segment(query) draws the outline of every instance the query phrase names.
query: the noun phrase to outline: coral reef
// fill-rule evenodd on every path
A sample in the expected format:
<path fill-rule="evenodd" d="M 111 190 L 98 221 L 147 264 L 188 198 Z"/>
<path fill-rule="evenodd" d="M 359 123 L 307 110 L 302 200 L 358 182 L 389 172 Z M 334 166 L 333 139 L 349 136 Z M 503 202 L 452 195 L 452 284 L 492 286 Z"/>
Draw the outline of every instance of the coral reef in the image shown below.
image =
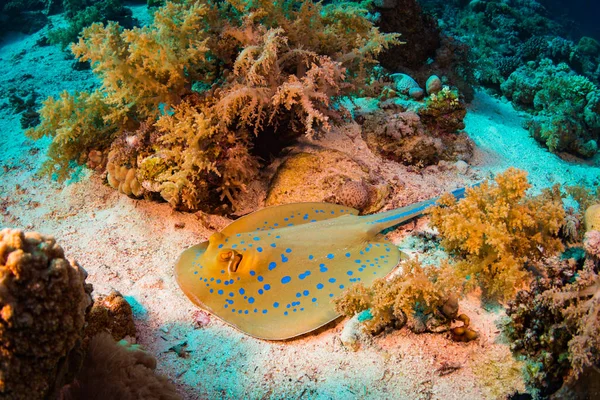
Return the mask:
<path fill-rule="evenodd" d="M 85 283 L 86 273 L 78 264 L 65 259 L 63 250 L 52 237 L 33 232 L 5 229 L 0 232 L 0 397 L 10 399 L 43 399 L 57 389 L 52 386 L 64 372 L 69 354 L 79 348 L 84 329 L 86 311 L 91 304 L 91 285 Z"/>
<path fill-rule="evenodd" d="M 597 152 L 598 146 L 597 142 L 600 135 L 600 89 L 588 79 L 575 73 L 565 64 L 554 65 L 548 58 L 536 63 L 529 63 L 513 72 L 501 86 L 503 94 L 519 107 L 523 107 L 532 112 L 534 116 L 527 121 L 526 125 L 534 138 L 553 152 L 559 152 L 563 151 L 586 157 L 591 157 Z"/>
<path fill-rule="evenodd" d="M 394 45 L 380 55 L 379 60 L 384 67 L 397 73 L 404 68 L 415 68 L 420 66 L 433 56 L 440 43 L 440 37 L 439 30 L 435 21 L 431 16 L 423 13 L 419 4 L 416 0 L 397 0 L 393 2 L 375 2 L 375 10 L 381 14 L 378 25 L 383 32 L 399 32 L 404 45 Z"/>
<path fill-rule="evenodd" d="M 466 134 L 460 132 L 465 126 L 463 120 L 466 114 L 465 104 L 460 100 L 456 90 L 451 90 L 446 86 L 437 93 L 432 94 L 418 107 L 416 112 L 397 105 L 386 105 L 384 109 L 375 112 L 366 116 L 363 128 L 363 137 L 371 150 L 385 157 L 404 164 L 422 167 L 435 164 L 442 160 L 447 161 L 468 160 L 472 157 L 473 144 Z"/>
<path fill-rule="evenodd" d="M 533 197 L 526 196 L 526 191 L 530 187 L 524 171 L 511 168 L 495 178 L 495 183 L 485 181 L 478 186 L 467 189 L 465 198 L 457 202 L 452 195 L 443 195 L 437 205 L 429 210 L 431 225 L 438 230 L 442 240 L 442 246 L 454 256 L 454 266 L 463 277 L 468 278 L 468 285 L 479 285 L 487 297 L 501 299 L 509 299 L 532 277 L 525 267 L 525 263 L 534 263 L 545 257 L 552 256 L 563 249 L 563 245 L 558 235 L 565 218 L 561 195 L 554 190 L 547 190 L 543 194 Z"/>
<path fill-rule="evenodd" d="M 137 399 L 162 400 L 178 400 L 182 398 L 177 392 L 173 384 L 169 382 L 167 378 L 156 374 L 154 371 L 157 365 L 156 359 L 150 354 L 143 351 L 136 345 L 130 345 L 124 341 L 116 343 L 108 333 L 101 333 L 91 339 L 82 367 L 73 382 L 62 389 L 59 398 L 63 400 L 88 399 L 92 400 L 113 399 L 133 400 Z"/>
<path fill-rule="evenodd" d="M 168 2 L 156 11 L 153 24 L 142 28 L 122 29 L 117 23 L 95 24 L 85 29 L 78 43 L 72 46 L 73 53 L 82 61 L 90 61 L 94 72 L 102 79 L 102 87 L 91 93 L 64 94 L 58 102 L 50 98 L 40 111 L 42 123 L 27 133 L 34 138 L 48 136 L 53 139 L 45 172 L 56 173 L 62 181 L 69 176 L 71 162 L 85 164 L 91 151 L 105 152 L 122 135 L 138 136 L 137 129 L 149 130 L 157 133 L 138 148 L 128 164 L 114 164 L 114 171 L 135 168 L 135 178 L 145 191 L 155 193 L 178 209 L 213 209 L 232 205 L 249 180 L 255 177 L 259 164 L 258 155 L 266 138 L 281 145 L 268 151 L 276 152 L 302 134 L 312 138 L 350 115 L 335 100 L 344 96 L 361 91 L 369 81 L 378 54 L 389 45 L 397 42 L 396 35 L 380 33 L 371 20 L 365 3 L 341 2 L 325 5 L 308 1 L 280 2 L 231 0 L 223 4 L 208 0 Z"/>
<path fill-rule="evenodd" d="M 418 260 L 410 260 L 401 264 L 401 272 L 388 279 L 378 279 L 368 288 L 359 283 L 353 285 L 334 300 L 336 311 L 344 315 L 352 317 L 357 314 L 367 331 L 373 334 L 379 333 L 387 327 L 400 328 L 406 324 L 412 330 L 418 333 L 426 331 L 439 332 L 449 329 L 449 322 L 455 318 L 458 307 L 451 307 L 448 303 L 457 303 L 455 295 L 460 292 L 461 282 L 448 263 L 439 267 L 422 265 Z"/>

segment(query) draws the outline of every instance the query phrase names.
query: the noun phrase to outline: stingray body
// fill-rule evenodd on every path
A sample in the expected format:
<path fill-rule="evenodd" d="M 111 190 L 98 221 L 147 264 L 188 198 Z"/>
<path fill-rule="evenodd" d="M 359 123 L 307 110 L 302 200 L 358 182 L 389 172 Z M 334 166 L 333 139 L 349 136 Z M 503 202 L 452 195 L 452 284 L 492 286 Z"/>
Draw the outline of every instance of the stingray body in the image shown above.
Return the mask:
<path fill-rule="evenodd" d="M 177 262 L 175 271 L 178 284 L 191 301 L 247 334 L 261 339 L 280 340 L 290 338 L 314 330 L 338 317 L 331 300 L 352 284 L 360 282 L 367 286 L 377 278 L 385 277 L 401 260 L 401 252 L 382 235 L 381 231 L 419 215 L 438 199 L 433 199 L 375 215 L 359 216 L 355 209 L 328 203 L 300 203 L 269 207 L 240 218 L 218 233 L 213 234 L 208 240 L 184 251 Z M 464 188 L 452 193 L 457 197 L 463 197 Z"/>

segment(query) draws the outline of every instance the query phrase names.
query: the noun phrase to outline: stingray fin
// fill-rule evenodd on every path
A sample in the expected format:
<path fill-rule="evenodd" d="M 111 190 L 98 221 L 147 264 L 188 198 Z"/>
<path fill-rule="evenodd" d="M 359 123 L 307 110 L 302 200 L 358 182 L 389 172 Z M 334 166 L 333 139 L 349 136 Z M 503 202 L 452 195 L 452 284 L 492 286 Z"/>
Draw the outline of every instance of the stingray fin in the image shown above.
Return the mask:
<path fill-rule="evenodd" d="M 358 215 L 359 211 L 353 208 L 330 203 L 316 202 L 308 202 L 304 203 L 295 203 L 273 206 L 253 212 L 236 220 L 221 231 L 224 235 L 229 236 L 241 232 L 250 232 L 281 228 L 289 226 L 294 226 L 339 217 L 345 215 Z"/>

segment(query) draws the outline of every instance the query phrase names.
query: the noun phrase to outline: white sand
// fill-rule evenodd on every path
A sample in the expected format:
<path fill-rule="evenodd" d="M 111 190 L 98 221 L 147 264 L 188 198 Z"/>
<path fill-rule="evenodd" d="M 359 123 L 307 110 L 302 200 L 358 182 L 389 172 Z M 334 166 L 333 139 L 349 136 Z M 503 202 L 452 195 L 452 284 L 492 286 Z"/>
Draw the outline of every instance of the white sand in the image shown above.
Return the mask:
<path fill-rule="evenodd" d="M 298 339 L 285 342 L 270 342 L 253 339 L 210 316 L 206 326 L 199 327 L 193 322 L 203 314 L 186 299 L 173 278 L 173 264 L 182 250 L 207 238 L 213 231 L 222 228 L 228 220 L 172 211 L 168 205 L 130 199 L 105 185 L 98 175 L 82 170 L 77 178 L 63 186 L 33 175 L 43 160 L 47 141 L 34 143 L 23 136 L 18 117 L 9 108 L 0 106 L 0 167 L 7 170 L 0 175 L 0 226 L 33 230 L 56 236 L 70 258 L 76 259 L 88 272 L 96 294 L 106 294 L 112 289 L 119 290 L 133 306 L 139 342 L 159 358 L 159 370 L 174 381 L 186 399 L 242 398 L 371 399 L 466 399 L 501 398 L 517 389 L 524 390 L 517 365 L 501 338 L 495 322 L 504 312 L 483 310 L 474 296 L 461 301 L 461 311 L 467 313 L 482 337 L 468 344 L 451 342 L 445 335 L 424 334 L 416 335 L 405 329 L 376 337 L 372 344 L 354 352 L 344 348 L 339 339 L 343 321 Z M 380 168 L 380 172 L 387 180 L 395 176 L 398 189 L 386 208 L 399 206 L 475 181 L 513 166 L 527 170 L 536 188 L 562 183 L 597 182 L 598 168 L 570 164 L 540 148 L 521 127 L 522 120 L 511 106 L 479 92 L 467 116 L 467 131 L 479 146 L 473 167 L 462 177 L 453 169 L 429 168 L 419 173 L 375 157 L 359 138 L 352 144 L 342 132 L 333 132 L 328 139 L 330 145 Z M 3 93 L 10 86 L 36 90 L 42 98 L 60 91 L 91 88 L 95 82 L 90 72 L 75 72 L 59 49 L 33 47 L 40 34 L 18 39 L 0 49 L 1 66 L 0 87 Z M 435 372 L 444 362 L 457 363 L 462 367 L 445 377 Z M 185 358 L 167 349 L 183 342 L 187 343 Z M 397 244 L 412 226 L 391 233 L 389 237 Z M 23 74 L 31 74 L 34 78 L 22 80 Z"/>

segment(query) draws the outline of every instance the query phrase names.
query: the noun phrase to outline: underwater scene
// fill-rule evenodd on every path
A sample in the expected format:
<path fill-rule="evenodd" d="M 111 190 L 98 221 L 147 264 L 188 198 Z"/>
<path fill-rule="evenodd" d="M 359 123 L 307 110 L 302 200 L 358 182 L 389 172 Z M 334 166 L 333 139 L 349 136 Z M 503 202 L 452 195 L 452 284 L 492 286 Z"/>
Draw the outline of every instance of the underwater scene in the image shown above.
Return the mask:
<path fill-rule="evenodd" d="M 600 399 L 600 4 L 590 0 L 276 0 L 0 0 L 0 400 L 252 399 L 506 399 Z"/>

